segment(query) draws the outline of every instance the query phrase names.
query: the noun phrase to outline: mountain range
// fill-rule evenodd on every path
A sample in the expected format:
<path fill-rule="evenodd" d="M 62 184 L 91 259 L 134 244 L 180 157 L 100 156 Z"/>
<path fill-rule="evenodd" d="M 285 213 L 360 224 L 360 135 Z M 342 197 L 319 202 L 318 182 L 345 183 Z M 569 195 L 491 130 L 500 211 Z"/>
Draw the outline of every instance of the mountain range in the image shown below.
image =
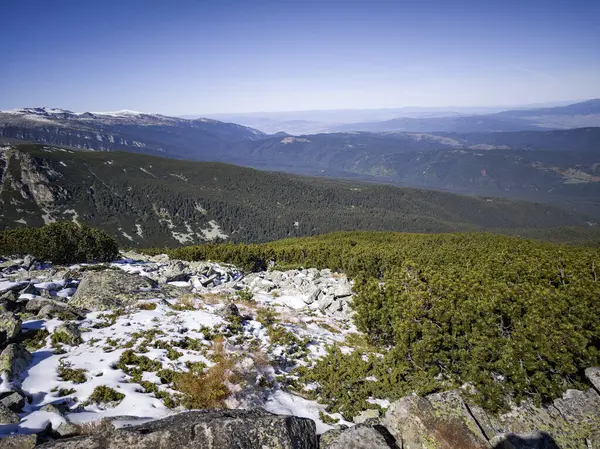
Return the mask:
<path fill-rule="evenodd" d="M 583 117 L 592 122 L 600 110 L 600 100 L 590 100 L 572 105 L 500 112 L 476 116 L 451 116 L 439 118 L 448 125 L 433 132 L 388 131 L 382 132 L 353 131 L 298 135 L 294 136 L 284 133 L 269 134 L 241 125 L 203 118 L 188 119 L 125 111 L 106 113 L 77 113 L 61 109 L 31 108 L 0 112 L 0 142 L 7 144 L 33 142 L 80 150 L 111 151 L 126 151 L 179 159 L 230 163 L 264 170 L 281 171 L 304 175 L 341 178 L 441 190 L 470 195 L 485 195 L 537 201 L 557 205 L 589 216 L 600 217 L 600 127 L 565 129 L 533 129 L 543 120 L 581 121 Z M 476 119 L 488 123 L 526 123 L 521 130 L 491 132 L 483 125 L 480 132 L 461 132 L 462 126 Z M 414 120 L 427 122 L 431 128 L 438 118 L 422 117 L 401 120 Z"/>
<path fill-rule="evenodd" d="M 486 197 L 472 197 L 434 191 L 267 172 L 221 163 L 193 162 L 125 152 L 92 152 L 39 144 L 1 147 L 0 153 L 0 229 L 21 226 L 38 226 L 57 220 L 72 220 L 104 229 L 117 238 L 121 246 L 168 246 L 218 240 L 261 242 L 285 237 L 312 235 L 341 230 L 380 230 L 414 232 L 479 231 L 484 230 L 512 233 L 535 230 L 553 232 L 551 228 L 569 226 L 597 233 L 598 227 L 590 225 L 590 217 L 543 204 Z"/>

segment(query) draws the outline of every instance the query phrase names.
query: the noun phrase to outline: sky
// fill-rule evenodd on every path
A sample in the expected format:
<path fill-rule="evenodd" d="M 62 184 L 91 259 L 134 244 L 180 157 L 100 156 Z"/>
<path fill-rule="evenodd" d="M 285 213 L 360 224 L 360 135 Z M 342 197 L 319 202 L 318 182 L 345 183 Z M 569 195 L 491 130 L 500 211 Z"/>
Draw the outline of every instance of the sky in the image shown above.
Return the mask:
<path fill-rule="evenodd" d="M 124 109 L 173 115 L 326 109 L 471 106 L 509 106 L 600 97 L 600 2 L 573 0 L 564 1 L 542 0 L 385 0 L 289 0 L 267 1 L 239 0 L 190 1 L 170 0 L 2 0 L 0 38 L 0 109 L 43 106 L 82 111 L 111 111 Z"/>

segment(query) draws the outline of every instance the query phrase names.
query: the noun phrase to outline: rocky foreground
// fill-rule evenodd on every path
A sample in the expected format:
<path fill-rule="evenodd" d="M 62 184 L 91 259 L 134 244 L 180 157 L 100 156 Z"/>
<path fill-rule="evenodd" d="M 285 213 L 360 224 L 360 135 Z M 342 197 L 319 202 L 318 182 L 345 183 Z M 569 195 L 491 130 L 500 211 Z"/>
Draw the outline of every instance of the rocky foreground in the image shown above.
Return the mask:
<path fill-rule="evenodd" d="M 308 367 L 334 343 L 347 352 L 360 335 L 352 325 L 352 283 L 344 275 L 315 269 L 264 272 L 245 275 L 234 266 L 204 262 L 171 261 L 165 256 L 148 257 L 131 253 L 115 263 L 54 267 L 28 257 L 0 262 L 0 448 L 52 447 L 57 448 L 297 448 L 552 448 L 600 448 L 600 368 L 585 371 L 593 387 L 586 391 L 568 390 L 563 397 L 541 408 L 528 403 L 500 416 L 492 416 L 470 402 L 460 390 L 440 393 L 423 398 L 414 395 L 392 402 L 387 398 L 371 398 L 372 407 L 347 421 L 339 414 L 326 412 L 326 405 L 304 397 L 302 388 L 293 388 L 297 367 Z"/>

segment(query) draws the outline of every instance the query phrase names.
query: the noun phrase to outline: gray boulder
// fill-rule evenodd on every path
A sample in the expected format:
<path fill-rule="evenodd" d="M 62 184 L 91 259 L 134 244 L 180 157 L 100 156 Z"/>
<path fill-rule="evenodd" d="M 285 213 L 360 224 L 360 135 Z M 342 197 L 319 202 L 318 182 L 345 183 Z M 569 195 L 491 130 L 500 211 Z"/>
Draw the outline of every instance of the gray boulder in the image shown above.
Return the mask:
<path fill-rule="evenodd" d="M 30 283 L 18 293 L 20 293 L 20 295 L 29 294 L 34 295 L 38 295 L 40 294 L 39 290 L 35 287 L 33 283 Z"/>
<path fill-rule="evenodd" d="M 364 424 L 360 424 L 342 431 L 336 430 L 327 432 L 320 437 L 319 449 L 388 449 L 392 448 L 393 441 L 388 442 L 382 433 L 375 428 Z"/>
<path fill-rule="evenodd" d="M 600 367 L 590 367 L 585 370 L 585 374 L 588 379 L 594 387 L 599 394 L 600 392 Z"/>
<path fill-rule="evenodd" d="M 235 319 L 236 318 L 240 316 L 240 313 L 238 307 L 232 302 L 227 303 L 222 309 L 218 311 L 218 315 L 227 320 Z"/>
<path fill-rule="evenodd" d="M 24 435 L 26 434 L 14 434 L 16 435 L 0 436 L 0 447 L 3 449 L 30 449 L 34 448 L 37 442 L 37 436 L 34 434 Z"/>
<path fill-rule="evenodd" d="M 384 417 L 382 423 L 394 437 L 399 447 L 406 449 L 426 449 L 430 448 L 443 449 L 489 449 L 490 445 L 486 439 L 481 436 L 479 430 L 468 426 L 461 415 L 456 415 L 450 411 L 446 413 L 441 413 L 433 407 L 429 401 L 416 395 L 412 395 L 403 398 L 391 404 Z"/>
<path fill-rule="evenodd" d="M 15 338 L 20 334 L 22 321 L 20 319 L 11 313 L 9 312 L 7 313 L 0 313 L 0 344 L 4 341 L 9 342 Z"/>
<path fill-rule="evenodd" d="M 316 288 L 308 294 L 306 299 L 305 302 L 305 303 L 310 305 L 311 304 L 318 300 L 319 297 L 321 293 L 321 290 L 318 288 Z"/>
<path fill-rule="evenodd" d="M 20 422 L 20 417 L 14 412 L 6 406 L 0 402 L 0 424 L 16 424 Z"/>
<path fill-rule="evenodd" d="M 72 306 L 78 308 L 96 311 L 108 310 L 123 306 L 131 305 L 135 304 L 138 300 L 158 296 L 151 294 L 151 290 L 156 287 L 156 283 L 149 278 L 133 274 L 129 274 L 119 270 L 108 270 L 104 271 L 96 271 L 86 272 L 75 294 L 68 303 Z"/>
<path fill-rule="evenodd" d="M 107 429 L 89 436 L 76 437 L 47 443 L 38 447 L 42 448 L 69 449 L 171 449 L 194 448 L 245 449 L 318 449 L 314 422 L 308 419 L 291 416 L 274 415 L 262 410 L 203 410 L 186 412 L 136 426 L 113 430 Z"/>
<path fill-rule="evenodd" d="M 53 338 L 60 342 L 65 343 L 71 346 L 75 346 L 81 344 L 83 341 L 81 337 L 81 334 L 76 323 L 72 322 L 66 322 L 56 327 L 53 333 Z"/>
<path fill-rule="evenodd" d="M 380 417 L 380 413 L 378 409 L 368 409 L 359 413 L 357 416 L 353 417 L 353 422 L 357 424 L 361 424 L 368 420 L 373 419 L 377 419 Z"/>
<path fill-rule="evenodd" d="M 14 412 L 17 413 L 21 412 L 25 404 L 25 397 L 18 392 L 14 392 L 0 400 L 0 403 L 7 407 Z"/>
<path fill-rule="evenodd" d="M 21 376 L 26 370 L 31 362 L 32 358 L 31 354 L 20 344 L 14 343 L 8 345 L 2 352 L 0 355 L 0 375 L 4 374 L 9 382 L 14 382 L 19 380 Z"/>

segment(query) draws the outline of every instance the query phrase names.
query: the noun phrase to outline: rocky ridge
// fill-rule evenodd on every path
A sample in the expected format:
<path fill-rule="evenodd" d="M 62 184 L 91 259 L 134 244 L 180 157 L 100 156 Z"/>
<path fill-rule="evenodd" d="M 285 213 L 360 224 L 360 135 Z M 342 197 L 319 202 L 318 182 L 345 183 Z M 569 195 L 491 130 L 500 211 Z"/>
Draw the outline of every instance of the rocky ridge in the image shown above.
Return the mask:
<path fill-rule="evenodd" d="M 54 267 L 28 257 L 0 262 L 0 437 L 0 447 L 101 448 L 207 447 L 238 448 L 473 448 L 590 448 L 600 444 L 600 368 L 590 368 L 585 372 L 593 387 L 586 391 L 568 390 L 564 396 L 545 406 L 525 404 L 497 417 L 470 403 L 464 391 L 450 391 L 423 397 L 412 395 L 393 402 L 379 400 L 379 405 L 354 417 L 354 423 L 344 421 L 338 414 L 326 414 L 325 407 L 287 392 L 278 379 L 290 375 L 290 367 L 319 356 L 325 345 L 343 341 L 348 332 L 356 332 L 351 323 L 352 281 L 329 270 L 304 269 L 246 274 L 232 265 L 172 260 L 165 256 L 148 257 L 130 252 L 113 264 Z M 155 373 L 145 372 L 140 382 L 126 367 L 116 369 L 132 334 L 151 330 L 167 332 L 165 337 L 145 338 L 145 355 L 169 369 L 179 369 L 189 363 L 211 364 L 206 333 L 223 332 L 228 350 L 239 357 L 234 369 L 246 380 L 232 388 L 224 405 L 234 410 L 178 413 L 182 408 L 168 409 L 161 399 L 173 393 L 171 387 L 156 381 Z M 308 342 L 275 343 L 264 324 L 258 321 L 261 309 L 278 311 L 282 327 Z M 96 387 L 114 384 L 116 397 L 107 402 L 90 402 Z M 183 337 L 205 347 L 199 351 L 185 349 L 174 339 Z M 251 354 L 244 340 L 254 346 L 262 345 L 267 362 Z M 241 333 L 231 332 L 231 325 L 246 315 Z M 155 397 L 139 390 L 149 388 L 152 383 Z M 130 404 L 139 404 L 138 415 Z M 60 377 L 50 374 L 56 369 Z"/>

